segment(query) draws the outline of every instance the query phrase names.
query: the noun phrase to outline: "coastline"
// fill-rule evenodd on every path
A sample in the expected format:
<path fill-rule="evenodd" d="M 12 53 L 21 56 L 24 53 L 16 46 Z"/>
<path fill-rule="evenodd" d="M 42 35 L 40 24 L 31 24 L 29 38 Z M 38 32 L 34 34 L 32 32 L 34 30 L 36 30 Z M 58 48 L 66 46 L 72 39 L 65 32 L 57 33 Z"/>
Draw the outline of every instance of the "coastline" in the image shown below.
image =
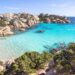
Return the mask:
<path fill-rule="evenodd" d="M 32 27 L 39 23 L 43 23 L 42 22 L 47 23 L 51 23 L 64 24 L 72 22 L 68 19 L 68 18 L 63 16 L 53 15 L 41 14 L 37 16 L 35 16 L 31 14 L 25 13 L 14 14 L 10 13 L 12 14 L 9 13 L 7 14 L 1 14 L 0 17 L 0 36 L 7 36 L 16 34 L 15 31 L 19 31 L 23 32 Z"/>
<path fill-rule="evenodd" d="M 0 39 L 0 40 L 3 40 L 4 41 L 4 40 L 8 40 L 2 43 L 4 43 L 4 45 L 9 45 L 10 44 L 10 46 L 9 47 L 5 46 L 5 49 L 7 49 L 7 52 L 9 52 L 10 53 L 11 51 L 10 52 L 8 51 L 8 49 L 10 50 L 15 51 L 12 49 L 10 49 L 15 47 L 15 48 L 17 48 L 16 51 L 18 50 L 20 51 L 20 50 L 22 51 L 22 50 L 25 51 L 25 50 L 28 50 L 29 51 L 29 50 L 36 50 L 36 51 L 40 51 L 40 49 L 43 50 L 43 48 L 41 48 L 42 46 L 44 46 L 44 45 L 49 45 L 52 44 L 52 43 L 50 43 L 50 42 L 53 42 L 53 43 L 63 43 L 63 42 L 66 42 L 66 41 L 62 41 L 62 38 L 61 41 L 59 40 L 58 41 L 55 40 L 55 41 L 48 40 L 48 38 L 47 37 L 49 37 L 49 38 L 52 37 L 48 34 L 49 36 L 46 36 L 45 35 L 43 37 L 41 35 L 44 34 L 46 31 L 44 30 L 44 32 L 41 32 L 41 33 L 36 33 L 36 31 L 43 30 L 43 29 L 36 29 L 36 30 L 33 29 L 37 28 L 38 25 L 35 26 L 35 25 L 33 27 L 31 27 L 31 29 L 29 27 L 30 31 L 27 30 L 27 33 L 24 32 L 21 32 L 19 34 L 22 34 L 22 36 L 20 35 L 19 36 L 15 36 L 15 35 L 18 35 L 18 34 L 16 34 L 11 36 L 7 36 L 7 39 L 6 36 L 4 38 L 6 38 L 6 39 Z M 47 25 L 50 26 L 50 29 L 47 30 L 46 28 L 47 31 L 49 30 L 51 32 L 51 31 L 54 32 L 52 31 L 53 29 L 52 30 L 50 25 L 52 24 L 52 27 L 55 27 L 57 25 L 56 29 L 59 26 L 61 27 L 60 25 L 54 23 L 50 23 L 50 25 Z M 41 25 L 45 27 L 48 23 L 47 24 L 46 23 L 43 23 L 43 24 L 41 23 Z M 37 42 L 37 39 L 38 39 L 38 41 L 39 41 L 39 39 L 40 39 L 40 41 L 42 40 L 45 40 L 43 42 Z M 28 48 L 26 49 L 25 46 L 27 46 L 26 44 L 28 44 L 29 43 Z M 73 42 L 73 40 L 67 43 Z M 27 37 L 29 39 L 28 41 L 27 41 Z M 29 40 L 32 40 L 33 42 L 31 42 Z M 23 34 L 25 35 L 26 34 L 26 36 L 23 36 Z M 31 33 L 32 33 L 32 37 L 31 37 Z M 31 31 L 31 30 L 34 30 L 34 31 Z M 29 33 L 30 35 L 27 35 Z M 56 34 L 59 33 L 57 32 Z M 36 39 L 33 38 L 35 37 Z M 37 36 L 35 36 L 36 34 Z M 10 37 L 9 39 L 8 37 Z M 44 37 L 45 39 L 43 39 Z M 21 41 L 21 43 L 19 43 Z M 48 43 L 46 41 L 48 41 Z M 6 42 L 8 43 L 6 44 Z M 26 43 L 24 43 L 25 41 Z M 41 43 L 43 43 L 42 45 Z M 21 46 L 20 44 L 22 44 Z M 31 44 L 33 44 L 32 46 Z M 13 45 L 13 47 L 11 45 Z M 19 46 L 17 47 L 17 45 Z M 29 47 L 31 47 L 31 49 Z M 32 49 L 32 47 L 34 48 Z M 64 27 L 64 24 L 63 27 Z M 61 29 L 59 28 L 59 29 Z M 65 31 L 63 30 L 63 31 Z M 20 37 L 22 37 L 20 38 Z M 21 39 L 23 39 L 21 40 Z M 67 40 L 67 41 L 69 41 Z M 60 41 L 58 42 L 58 41 Z M 36 43 L 38 43 L 36 44 Z M 37 47 L 35 48 L 35 47 Z M 67 25 L 66 25 L 67 26 Z M 39 27 L 40 27 L 40 26 Z M 73 27 L 74 28 L 74 27 Z M 22 34 L 23 33 L 23 34 Z M 70 34 L 70 33 L 69 33 Z M 34 36 L 33 35 L 34 35 Z M 13 37 L 12 37 L 13 36 Z M 20 36 L 20 37 L 19 36 Z M 37 37 L 37 38 L 36 37 Z M 45 38 L 46 37 L 46 38 Z M 59 38 L 59 37 L 58 37 Z M 66 37 L 67 38 L 67 37 Z M 39 38 L 39 39 L 38 38 Z M 41 39 L 40 38 L 41 38 Z M 64 39 L 65 40 L 65 39 Z M 27 41 L 27 42 L 26 41 Z M 50 42 L 49 41 L 50 41 Z M 23 43 L 23 44 L 22 44 Z M 35 43 L 35 44 L 34 43 Z M 25 45 L 25 46 L 24 46 Z M 34 47 L 35 46 L 35 47 Z M 39 47 L 40 46 L 40 47 Z M 10 47 L 11 47 L 11 48 Z M 39 47 L 39 48 L 38 47 Z M 8 49 L 7 48 L 8 48 Z M 29 48 L 29 49 L 28 48 Z M 3 49 L 4 50 L 4 49 Z M 23 50 L 24 49 L 24 50 Z M 6 51 L 5 51 L 6 52 Z M 12 58 L 13 58 L 13 57 Z"/>
<path fill-rule="evenodd" d="M 37 28 L 38 25 L 44 23 L 44 24 L 53 23 L 53 24 L 62 24 L 63 25 L 66 24 L 66 22 L 64 23 L 64 22 L 62 23 L 59 22 L 59 23 L 57 23 L 57 21 L 52 22 L 48 18 L 47 19 L 45 18 L 45 21 L 44 20 L 42 21 L 35 19 L 36 20 L 36 22 L 35 21 L 33 21 L 33 19 L 32 19 L 32 22 L 31 19 L 29 20 L 30 21 L 29 24 L 26 22 L 25 23 L 24 22 L 23 23 L 21 22 L 20 23 L 18 22 L 19 20 L 17 19 L 18 21 L 16 21 L 15 25 L 14 25 L 13 24 L 10 26 L 10 24 L 7 24 L 8 25 L 2 26 L 3 27 L 2 30 L 0 29 L 1 30 L 0 32 L 1 32 L 2 37 L 10 37 L 10 34 L 11 36 L 17 35 L 21 33 L 22 34 L 24 32 L 28 31 L 28 30 L 31 30 Z M 0 60 L 3 63 L 3 65 L 1 65 L 1 67 L 5 68 L 6 65 L 10 65 L 15 62 L 15 59 L 18 59 L 19 57 L 22 57 L 20 55 L 17 58 L 14 58 L 13 57 L 7 60 Z M 43 29 L 40 29 L 35 31 L 35 34 L 38 34 L 38 33 L 44 33 L 45 31 Z M 52 51 L 51 52 L 55 52 L 58 51 L 59 52 L 60 51 L 55 49 Z M 8 40 L 9 42 L 8 41 L 9 45 L 11 45 L 11 43 L 10 43 L 12 40 L 10 39 L 11 41 Z M 19 45 L 12 46 L 16 48 L 16 46 L 19 46 Z M 25 38 L 20 38 L 20 39 L 25 39 Z M 20 44 L 23 43 L 24 40 Z M 15 43 L 15 40 L 14 40 L 14 43 Z M 69 24 L 69 22 L 67 24 Z M 18 32 L 17 34 L 16 32 Z M 18 39 L 16 38 L 16 40 Z M 33 38 L 32 40 L 34 40 Z M 20 41 L 19 39 L 18 41 Z M 36 43 L 34 42 L 34 44 Z M 35 36 L 32 36 L 35 37 Z M 34 47 L 34 46 L 31 46 Z M 10 48 L 7 48 L 10 49 Z M 17 31 L 15 32 L 15 31 Z M 12 33 L 14 33 L 12 34 Z M 24 49 L 22 48 L 22 49 Z M 30 52 L 28 51 L 28 52 Z M 8 17 L 9 18 L 9 17 Z M 26 23 L 27 23 L 27 24 Z M 49 29 L 50 30 L 50 29 Z M 40 35 L 39 35 L 40 36 Z M 18 36 L 17 36 L 18 37 Z M 36 39 L 35 39 L 36 40 Z M 18 43 L 19 43 L 19 42 Z M 30 43 L 30 42 L 29 42 Z M 20 46 L 21 47 L 21 46 Z M 18 49 L 17 49 L 18 50 Z M 37 51 L 36 51 L 37 52 Z M 43 53 L 43 52 L 42 53 Z"/>

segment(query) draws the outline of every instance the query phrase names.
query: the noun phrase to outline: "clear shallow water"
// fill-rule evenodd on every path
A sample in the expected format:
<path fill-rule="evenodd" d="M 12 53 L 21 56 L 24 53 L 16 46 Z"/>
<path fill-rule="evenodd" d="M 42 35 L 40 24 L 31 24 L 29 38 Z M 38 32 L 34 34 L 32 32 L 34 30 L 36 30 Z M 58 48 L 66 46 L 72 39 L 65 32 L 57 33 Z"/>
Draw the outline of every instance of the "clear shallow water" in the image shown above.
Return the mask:
<path fill-rule="evenodd" d="M 18 57 L 24 53 L 24 52 L 29 51 L 36 51 L 41 52 L 45 50 L 46 50 L 44 46 L 49 45 L 51 46 L 55 43 L 63 43 L 63 42 L 67 43 L 71 42 L 75 42 L 75 25 L 73 24 L 63 24 L 65 25 L 61 24 L 48 24 L 42 23 L 40 24 L 36 27 L 32 29 L 31 29 L 26 32 L 16 35 L 10 36 L 11 37 L 7 37 L 1 38 L 0 36 L 0 60 L 4 60 L 13 59 Z M 44 30 L 44 32 L 42 33 L 37 33 L 35 32 L 39 30 Z"/>

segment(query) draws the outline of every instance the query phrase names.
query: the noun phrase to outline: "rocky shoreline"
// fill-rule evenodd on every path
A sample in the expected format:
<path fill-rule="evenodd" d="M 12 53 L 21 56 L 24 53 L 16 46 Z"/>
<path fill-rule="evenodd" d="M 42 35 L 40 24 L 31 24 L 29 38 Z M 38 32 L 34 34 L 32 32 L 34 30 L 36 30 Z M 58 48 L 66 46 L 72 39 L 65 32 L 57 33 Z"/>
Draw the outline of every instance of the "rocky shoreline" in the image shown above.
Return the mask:
<path fill-rule="evenodd" d="M 25 31 L 26 29 L 31 27 L 39 23 L 39 17 L 38 16 L 34 16 L 30 14 L 26 13 L 22 13 L 16 14 L 8 13 L 10 14 L 4 14 L 0 15 L 0 36 L 4 36 L 11 35 L 15 34 L 15 31 Z"/>
<path fill-rule="evenodd" d="M 52 15 L 44 14 L 40 14 L 39 16 L 35 16 L 31 14 L 25 13 L 19 13 L 17 14 L 9 13 L 7 14 L 0 14 L 0 36 L 4 37 L 2 36 L 14 35 L 15 33 L 15 31 L 25 31 L 33 26 L 34 26 L 41 22 L 50 23 L 70 23 L 70 20 L 68 18 L 61 16 Z"/>
<path fill-rule="evenodd" d="M 41 13 L 39 16 L 40 21 L 47 23 L 60 23 L 64 24 L 67 23 L 71 23 L 71 20 L 68 18 L 64 16 L 54 15 L 45 14 Z"/>

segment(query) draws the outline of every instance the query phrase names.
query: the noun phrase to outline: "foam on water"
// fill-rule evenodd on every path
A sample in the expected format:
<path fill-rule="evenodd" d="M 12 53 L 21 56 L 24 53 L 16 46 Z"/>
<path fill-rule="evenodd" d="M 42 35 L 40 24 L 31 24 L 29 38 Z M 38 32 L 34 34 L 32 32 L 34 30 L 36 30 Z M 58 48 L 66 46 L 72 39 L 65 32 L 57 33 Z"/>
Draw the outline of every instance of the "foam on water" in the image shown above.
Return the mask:
<path fill-rule="evenodd" d="M 34 51 L 41 52 L 45 50 L 46 50 L 44 46 L 49 45 L 51 46 L 52 44 L 62 42 L 60 43 L 64 42 L 67 43 L 71 42 L 75 42 L 75 25 L 73 24 L 50 24 L 52 23 L 48 24 L 42 23 L 40 24 L 36 27 L 28 30 L 27 32 L 21 33 L 20 34 L 7 37 L 0 38 L 0 59 L 3 60 L 13 59 L 18 57 L 24 53 L 24 52 L 29 51 Z M 42 30 L 45 32 L 38 33 L 35 31 L 39 31 L 37 30 Z"/>

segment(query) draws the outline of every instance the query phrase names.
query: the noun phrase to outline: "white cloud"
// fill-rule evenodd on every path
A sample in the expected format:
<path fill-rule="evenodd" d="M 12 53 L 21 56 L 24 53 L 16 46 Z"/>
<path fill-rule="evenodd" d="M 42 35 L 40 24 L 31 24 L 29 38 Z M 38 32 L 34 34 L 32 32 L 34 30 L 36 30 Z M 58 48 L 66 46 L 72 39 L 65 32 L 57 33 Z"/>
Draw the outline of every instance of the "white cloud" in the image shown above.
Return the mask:
<path fill-rule="evenodd" d="M 10 7 L 6 6 L 4 7 L 0 7 L 1 10 L 20 10 L 22 8 L 14 7 Z"/>
<path fill-rule="evenodd" d="M 21 8 L 13 7 L 4 7 L 5 9 L 12 10 L 19 10 Z"/>
<path fill-rule="evenodd" d="M 65 7 L 69 5 L 65 4 L 52 4 L 49 6 L 54 7 Z"/>

